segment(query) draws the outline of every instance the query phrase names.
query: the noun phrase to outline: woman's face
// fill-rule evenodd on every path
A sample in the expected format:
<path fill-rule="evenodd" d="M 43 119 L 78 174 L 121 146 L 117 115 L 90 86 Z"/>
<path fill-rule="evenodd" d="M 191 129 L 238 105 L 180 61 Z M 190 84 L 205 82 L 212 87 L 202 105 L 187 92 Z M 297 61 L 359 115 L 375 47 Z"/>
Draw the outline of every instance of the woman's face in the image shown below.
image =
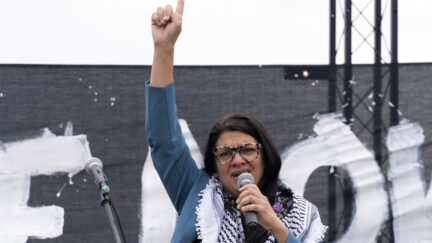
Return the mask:
<path fill-rule="evenodd" d="M 254 178 L 255 184 L 258 184 L 262 177 L 264 170 L 264 166 L 262 158 L 262 154 L 261 150 L 258 150 L 258 156 L 254 159 L 247 161 L 241 157 L 238 151 L 236 151 L 235 155 L 230 164 L 221 164 L 216 158 L 216 164 L 217 170 L 214 176 L 218 178 L 221 182 L 224 189 L 237 199 L 239 192 L 239 187 L 237 183 L 238 177 L 242 172 L 247 172 L 251 173 Z M 234 147 L 236 148 L 245 144 L 253 143 L 254 144 L 258 143 L 255 138 L 245 133 L 237 131 L 226 131 L 221 134 L 218 139 L 215 147 L 221 147 L 225 146 L 230 147 Z"/>

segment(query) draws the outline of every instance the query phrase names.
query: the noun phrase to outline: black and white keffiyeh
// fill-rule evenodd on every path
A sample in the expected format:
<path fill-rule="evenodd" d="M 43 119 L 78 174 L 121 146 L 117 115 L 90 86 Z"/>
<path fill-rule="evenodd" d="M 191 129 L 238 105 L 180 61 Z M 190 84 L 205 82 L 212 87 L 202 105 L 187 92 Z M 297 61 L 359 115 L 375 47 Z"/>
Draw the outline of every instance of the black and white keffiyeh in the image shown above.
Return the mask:
<path fill-rule="evenodd" d="M 204 190 L 200 194 L 200 199 L 196 209 L 197 221 L 196 226 L 198 237 L 203 243 L 226 242 L 245 242 L 245 236 L 241 218 L 241 212 L 236 208 L 235 199 L 224 190 L 223 190 L 220 182 L 217 178 L 212 177 Z M 313 243 L 322 241 L 327 227 L 322 225 L 317 208 L 312 204 L 303 198 L 291 192 L 292 191 L 279 181 L 275 201 L 273 208 L 277 215 L 295 237 L 304 243 Z M 267 232 L 268 237 L 266 243 L 277 242 L 271 232 Z"/>

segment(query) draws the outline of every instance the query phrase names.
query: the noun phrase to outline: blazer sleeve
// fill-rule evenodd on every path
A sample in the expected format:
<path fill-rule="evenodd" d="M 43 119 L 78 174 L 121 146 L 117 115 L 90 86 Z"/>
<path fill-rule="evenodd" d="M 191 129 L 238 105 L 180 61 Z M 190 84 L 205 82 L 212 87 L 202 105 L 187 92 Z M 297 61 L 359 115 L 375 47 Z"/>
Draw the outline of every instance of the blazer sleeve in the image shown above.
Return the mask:
<path fill-rule="evenodd" d="M 151 154 L 154 165 L 167 192 L 176 210 L 180 214 L 186 198 L 194 183 L 198 177 L 199 171 L 182 134 L 181 128 L 177 116 L 177 108 L 175 102 L 175 93 L 174 82 L 164 87 L 151 87 L 148 80 L 146 83 L 146 116 L 145 129 L 147 141 L 151 150 Z"/>
<path fill-rule="evenodd" d="M 287 238 L 286 243 L 302 243 L 290 232 Z"/>

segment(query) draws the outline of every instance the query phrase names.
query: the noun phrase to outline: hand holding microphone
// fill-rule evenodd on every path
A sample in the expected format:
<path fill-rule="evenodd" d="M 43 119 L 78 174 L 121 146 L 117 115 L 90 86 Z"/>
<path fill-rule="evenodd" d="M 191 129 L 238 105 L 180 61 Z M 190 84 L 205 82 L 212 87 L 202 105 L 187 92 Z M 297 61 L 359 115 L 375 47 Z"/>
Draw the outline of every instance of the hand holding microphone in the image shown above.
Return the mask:
<path fill-rule="evenodd" d="M 238 208 L 244 213 L 245 217 L 246 224 L 248 228 L 260 225 L 266 230 L 271 231 L 276 238 L 282 233 L 284 235 L 288 235 L 288 230 L 282 222 L 277 216 L 273 209 L 273 208 L 268 199 L 265 195 L 263 195 L 257 185 L 254 184 L 254 180 L 253 176 L 249 173 L 242 173 L 239 177 L 237 182 L 240 188 L 239 191 L 240 192 L 237 201 Z"/>

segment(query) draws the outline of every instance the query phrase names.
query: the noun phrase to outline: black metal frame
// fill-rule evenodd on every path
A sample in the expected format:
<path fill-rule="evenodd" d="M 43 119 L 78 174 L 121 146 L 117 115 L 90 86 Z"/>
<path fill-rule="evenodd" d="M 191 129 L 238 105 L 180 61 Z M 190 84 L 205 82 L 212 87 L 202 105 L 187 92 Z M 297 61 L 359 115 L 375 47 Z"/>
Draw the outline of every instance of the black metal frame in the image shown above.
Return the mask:
<path fill-rule="evenodd" d="M 341 98 L 343 103 L 342 109 L 346 124 L 351 125 L 355 122 L 361 124 L 362 128 L 359 133 L 366 129 L 373 137 L 373 149 L 376 161 L 382 170 L 384 170 L 384 162 L 387 158 L 383 154 L 383 133 L 386 129 L 382 117 L 383 103 L 386 97 L 387 92 L 389 93 L 390 111 L 390 115 L 389 126 L 399 125 L 399 110 L 398 91 L 399 74 L 398 51 L 398 0 L 391 0 L 391 62 L 388 66 L 382 63 L 381 47 L 382 33 L 381 29 L 382 17 L 381 0 L 375 0 L 375 20 L 373 31 L 375 35 L 374 51 L 373 78 L 373 98 L 374 104 L 372 112 L 372 117 L 366 122 L 361 121 L 354 111 L 364 100 L 366 96 L 361 97 L 353 92 L 352 35 L 351 31 L 353 27 L 352 16 L 352 0 L 345 0 L 345 7 L 344 11 L 345 19 L 344 23 L 345 27 L 345 41 L 344 64 L 339 66 L 336 63 L 336 0 L 330 0 L 330 28 L 329 65 L 297 65 L 285 66 L 285 79 L 323 79 L 328 80 L 328 112 L 333 112 L 337 111 L 337 68 L 343 68 L 343 92 Z M 352 214 L 352 189 L 349 181 L 344 179 L 338 182 L 337 175 L 343 177 L 343 174 L 334 168 L 329 172 L 328 183 L 329 190 L 328 201 L 328 206 L 329 214 L 328 221 L 329 227 L 328 240 L 332 241 L 336 239 L 337 234 L 336 203 L 336 197 L 335 192 L 337 183 L 342 183 L 344 198 L 344 229 L 348 228 Z M 380 242 L 385 236 L 390 243 L 394 243 L 393 218 L 389 203 L 389 216 L 384 237 L 380 237 Z M 383 92 L 383 78 L 389 73 L 390 75 L 389 81 Z M 358 103 L 353 105 L 353 94 L 359 99 Z M 389 182 L 385 174 L 387 192 L 389 188 Z M 306 77 L 301 74 L 307 69 L 309 75 Z M 369 130 L 368 125 L 373 120 L 373 128 Z M 384 67 L 390 70 L 383 72 Z"/>

